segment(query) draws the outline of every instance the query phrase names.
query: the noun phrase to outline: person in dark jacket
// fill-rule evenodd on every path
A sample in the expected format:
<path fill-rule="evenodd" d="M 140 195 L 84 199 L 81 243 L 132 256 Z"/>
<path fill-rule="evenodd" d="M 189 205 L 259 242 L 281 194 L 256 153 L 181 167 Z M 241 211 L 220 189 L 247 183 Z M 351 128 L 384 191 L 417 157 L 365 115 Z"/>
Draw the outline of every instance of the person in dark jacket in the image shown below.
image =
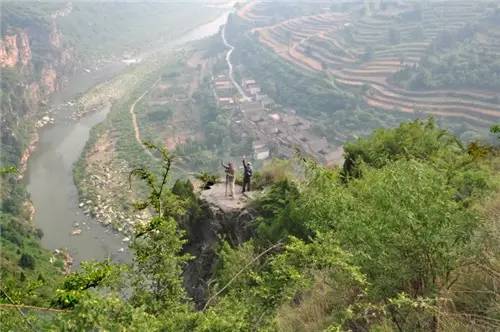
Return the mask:
<path fill-rule="evenodd" d="M 244 169 L 243 180 L 243 184 L 242 193 L 245 193 L 245 191 L 251 191 L 251 178 L 253 174 L 252 166 L 250 162 L 246 162 L 244 158 L 242 161 Z"/>

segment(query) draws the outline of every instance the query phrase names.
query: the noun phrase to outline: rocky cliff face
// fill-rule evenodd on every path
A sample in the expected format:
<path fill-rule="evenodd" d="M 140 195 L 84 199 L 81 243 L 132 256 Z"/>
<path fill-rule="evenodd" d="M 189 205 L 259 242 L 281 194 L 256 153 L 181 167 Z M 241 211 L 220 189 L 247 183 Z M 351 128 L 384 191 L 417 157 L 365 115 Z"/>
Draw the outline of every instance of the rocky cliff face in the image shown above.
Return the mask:
<path fill-rule="evenodd" d="M 63 46 L 61 33 L 57 30 L 56 22 L 52 22 L 51 29 L 44 34 L 37 31 L 32 38 L 28 29 L 11 28 L 9 33 L 0 39 L 0 68 L 5 69 L 9 69 L 18 73 L 18 77 L 25 85 L 30 86 L 30 96 L 36 97 L 41 101 L 45 99 L 59 88 L 63 76 L 72 69 L 74 56 L 72 48 L 66 48 Z M 36 52 L 37 61 L 32 61 L 33 53 L 31 46 L 32 43 L 45 44 L 49 47 L 43 52 Z M 34 92 L 42 92 L 38 96 Z M 38 38 L 43 40 L 32 40 Z M 36 84 L 38 88 L 34 87 Z"/>
<path fill-rule="evenodd" d="M 200 198 L 201 205 L 200 209 L 201 214 L 187 221 L 184 225 L 187 231 L 188 243 L 185 250 L 196 257 L 186 267 L 184 273 L 185 286 L 189 294 L 198 306 L 202 307 L 206 300 L 207 284 L 212 277 L 218 262 L 216 254 L 221 240 L 226 240 L 232 245 L 236 246 L 249 239 L 252 234 L 252 222 L 255 218 L 254 213 L 248 204 L 249 200 L 246 196 L 237 195 L 234 200 L 225 197 L 224 193 L 225 189 L 223 184 L 216 184 L 211 189 L 202 192 Z M 239 193 L 239 188 L 236 188 L 235 192 Z"/>
<path fill-rule="evenodd" d="M 23 163 L 26 159 L 26 152 L 31 151 L 30 144 L 36 134 L 33 127 L 28 125 L 36 117 L 41 105 L 47 102 L 48 98 L 61 87 L 64 76 L 74 70 L 76 64 L 73 50 L 65 46 L 64 39 L 57 26 L 57 17 L 68 14 L 71 10 L 71 6 L 66 5 L 59 10 L 44 18 L 35 17 L 31 18 L 23 16 L 15 17 L 16 11 L 8 12 L 9 7 L 4 7 L 6 14 L 2 13 L 2 18 L 7 22 L 2 22 L 2 33 L 0 37 L 0 73 L 2 77 L 2 96 L 1 100 L 2 120 L 0 124 L 2 151 L 9 151 L 2 155 L 1 163 L 18 165 L 22 170 Z"/>
<path fill-rule="evenodd" d="M 11 35 L 7 35 L 3 37 L 0 41 L 0 67 L 5 68 L 10 68 L 15 67 L 19 64 L 25 67 L 30 62 L 32 57 L 28 34 L 27 35 L 26 31 L 21 30 Z"/>

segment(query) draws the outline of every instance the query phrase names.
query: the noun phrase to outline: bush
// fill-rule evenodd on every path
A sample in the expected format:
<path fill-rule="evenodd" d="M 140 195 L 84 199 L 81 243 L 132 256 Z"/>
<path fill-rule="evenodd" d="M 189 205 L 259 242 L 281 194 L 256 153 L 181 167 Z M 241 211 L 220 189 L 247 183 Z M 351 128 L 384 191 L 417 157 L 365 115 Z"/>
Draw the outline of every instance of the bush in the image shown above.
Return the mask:
<path fill-rule="evenodd" d="M 253 178 L 252 189 L 262 189 L 267 186 L 284 181 L 291 177 L 293 172 L 292 163 L 288 160 L 284 160 L 274 159 L 269 163 L 265 165 L 262 169 L 254 174 Z"/>
<path fill-rule="evenodd" d="M 35 260 L 31 255 L 24 253 L 23 253 L 20 258 L 19 262 L 18 263 L 19 266 L 25 269 L 34 269 L 35 267 Z"/>
<path fill-rule="evenodd" d="M 35 235 L 38 239 L 42 239 L 44 235 L 43 230 L 39 228 L 38 227 L 35 231 Z"/>

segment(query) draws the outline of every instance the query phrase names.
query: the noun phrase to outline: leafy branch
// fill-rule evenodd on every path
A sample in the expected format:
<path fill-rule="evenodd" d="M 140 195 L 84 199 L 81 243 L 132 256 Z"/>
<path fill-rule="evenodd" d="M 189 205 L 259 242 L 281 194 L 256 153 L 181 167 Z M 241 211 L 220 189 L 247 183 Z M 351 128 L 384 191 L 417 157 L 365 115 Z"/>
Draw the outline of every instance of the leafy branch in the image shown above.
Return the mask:
<path fill-rule="evenodd" d="M 129 175 L 129 181 L 130 189 L 132 186 L 132 178 L 137 178 L 145 183 L 148 188 L 149 193 L 146 199 L 134 203 L 134 207 L 139 210 L 143 210 L 150 207 L 155 211 L 157 218 L 153 218 L 151 223 L 148 225 L 146 230 L 139 231 L 137 235 L 139 237 L 149 232 L 159 226 L 154 222 L 166 217 L 179 216 L 184 214 L 185 210 L 184 206 L 186 202 L 175 197 L 170 190 L 165 190 L 169 177 L 174 157 L 169 153 L 167 149 L 146 141 L 143 143 L 150 151 L 159 155 L 160 167 L 159 179 L 152 170 L 146 167 L 139 167 L 132 170 Z"/>
<path fill-rule="evenodd" d="M 493 125 L 490 130 L 491 133 L 497 136 L 498 139 L 500 139 L 500 124 L 495 124 L 497 125 Z"/>

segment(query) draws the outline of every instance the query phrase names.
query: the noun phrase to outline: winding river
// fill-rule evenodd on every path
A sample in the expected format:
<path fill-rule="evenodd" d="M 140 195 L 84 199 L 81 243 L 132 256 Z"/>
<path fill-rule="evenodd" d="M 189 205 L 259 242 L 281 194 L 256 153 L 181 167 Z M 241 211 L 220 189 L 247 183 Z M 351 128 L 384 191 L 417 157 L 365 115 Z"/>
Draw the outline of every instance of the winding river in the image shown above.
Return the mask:
<path fill-rule="evenodd" d="M 126 261 L 131 260 L 127 242 L 123 241 L 125 237 L 98 223 L 93 219 L 84 215 L 78 205 L 79 203 L 77 189 L 74 183 L 72 172 L 73 165 L 78 159 L 89 137 L 90 130 L 105 119 L 110 107 L 103 108 L 76 121 L 69 118 L 74 109 L 67 102 L 96 85 L 118 74 L 125 66 L 121 63 L 109 63 L 97 72 L 88 73 L 83 71 L 71 78 L 65 88 L 53 96 L 50 107 L 59 109 L 54 116 L 55 124 L 40 130 L 37 148 L 29 160 L 25 179 L 35 209 L 34 224 L 43 231 L 42 245 L 49 249 L 66 248 L 74 260 L 75 266 L 78 266 L 80 261 L 94 259 L 101 260 L 107 258 L 117 261 Z M 210 23 L 200 26 L 167 44 L 161 49 L 175 49 L 189 42 L 195 41 L 218 33 L 222 25 L 226 23 L 230 11 L 228 10 Z M 70 234 L 77 228 L 83 231 L 77 235 Z"/>

